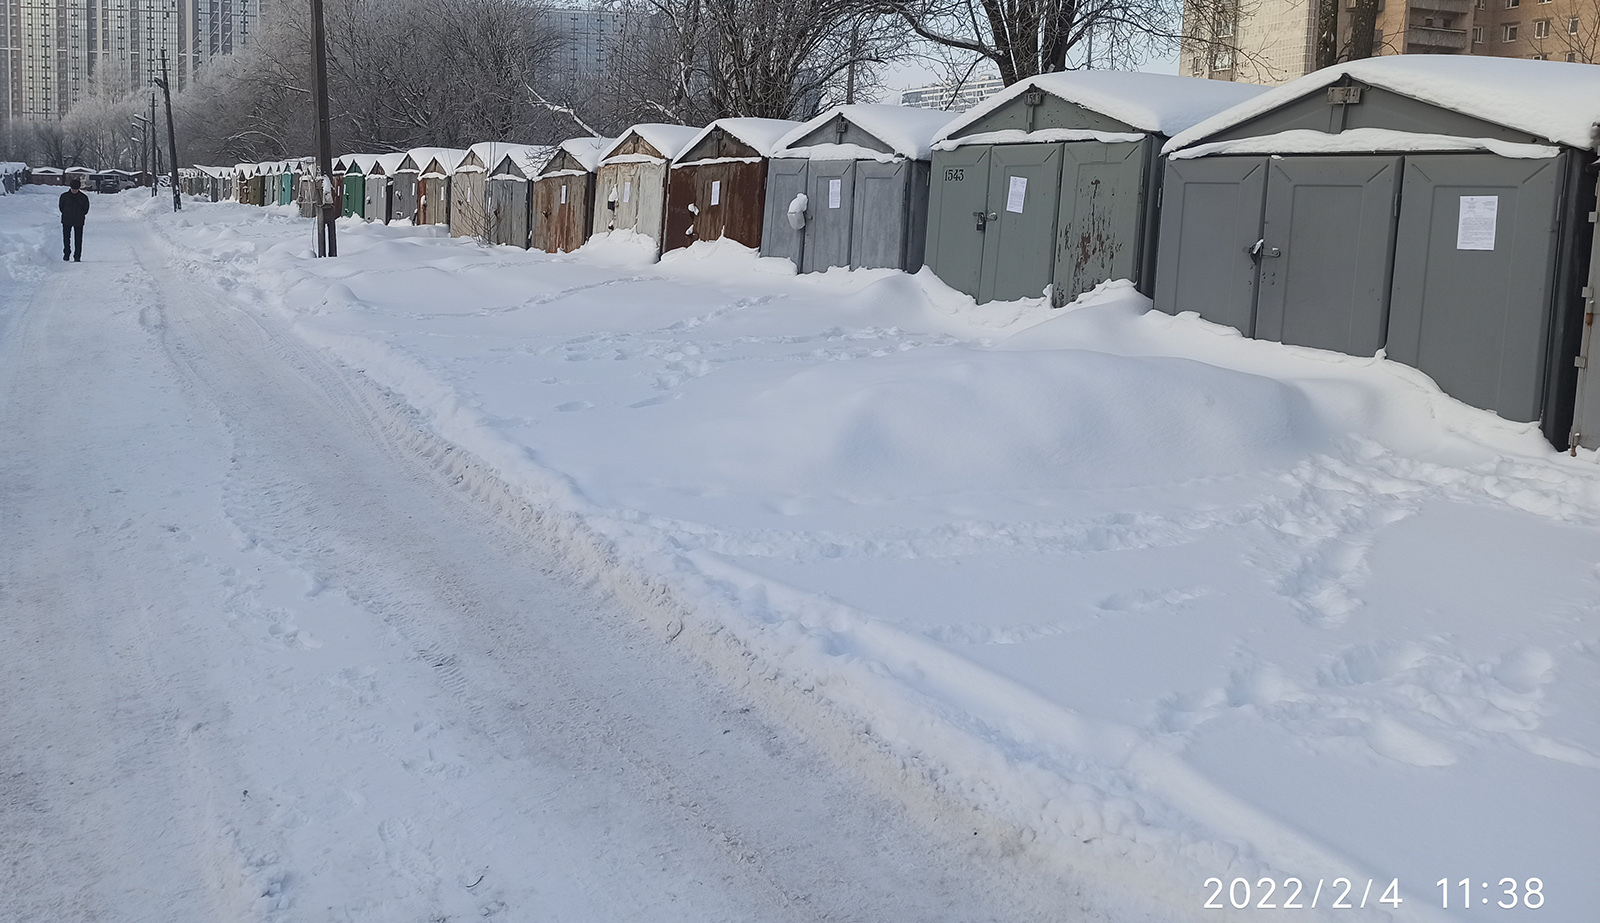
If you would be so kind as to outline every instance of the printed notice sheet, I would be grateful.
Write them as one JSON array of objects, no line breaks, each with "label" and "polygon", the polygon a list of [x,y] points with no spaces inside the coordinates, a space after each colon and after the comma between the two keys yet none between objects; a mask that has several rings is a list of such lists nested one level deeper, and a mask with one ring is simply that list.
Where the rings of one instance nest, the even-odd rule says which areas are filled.
[{"label": "printed notice sheet", "polygon": [[1009,183],[1006,211],[1019,214],[1023,212],[1027,181],[1027,177],[1010,176]]},{"label": "printed notice sheet", "polygon": [[828,207],[831,209],[837,209],[841,207],[841,201],[842,179],[830,179],[828,189]]},{"label": "printed notice sheet", "polygon": [[1461,196],[1456,247],[1459,250],[1476,250],[1491,251],[1495,249],[1498,196]]}]

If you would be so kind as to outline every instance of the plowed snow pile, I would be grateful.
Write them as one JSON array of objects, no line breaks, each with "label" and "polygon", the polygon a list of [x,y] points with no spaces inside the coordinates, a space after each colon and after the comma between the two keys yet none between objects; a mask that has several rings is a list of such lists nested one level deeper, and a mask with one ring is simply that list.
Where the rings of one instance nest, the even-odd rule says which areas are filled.
[{"label": "plowed snow pile", "polygon": [[[1127,284],[1111,283],[1059,312],[1034,303],[976,306],[929,276],[866,270],[807,276],[733,246],[699,244],[656,263],[623,238],[561,257],[448,239],[441,231],[342,222],[338,260],[309,259],[311,226],[278,210],[195,203],[176,216],[134,199],[181,259],[233,298],[290,315],[300,333],[411,403],[426,426],[481,458],[563,534],[576,564],[655,593],[682,619],[665,633],[714,657],[737,650],[778,695],[801,696],[856,728],[895,762],[1063,861],[1200,916],[1215,879],[1276,880],[1324,884],[1316,912],[1337,918],[1593,920],[1600,886],[1600,467],[1553,452],[1531,425],[1510,423],[1444,398],[1424,376],[1393,363],[1254,342],[1189,316],[1156,315]],[[1540,878],[1541,909],[1498,910],[1509,877],[1521,896]],[[1338,877],[1353,880],[1352,910],[1330,910]],[[1461,878],[1491,903],[1460,911]],[[1378,902],[1393,879],[1404,904]]]}]

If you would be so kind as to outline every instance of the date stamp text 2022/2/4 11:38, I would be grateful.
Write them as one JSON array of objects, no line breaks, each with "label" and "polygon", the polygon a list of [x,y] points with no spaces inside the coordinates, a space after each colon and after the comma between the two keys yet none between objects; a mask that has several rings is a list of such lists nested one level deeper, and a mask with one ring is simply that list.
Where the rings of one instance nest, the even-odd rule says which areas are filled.
[{"label": "date stamp text 2022/2/4 11:38", "polygon": [[[1218,876],[1205,879],[1206,899],[1202,906],[1206,909],[1265,910],[1400,908],[1405,901],[1399,879],[1392,879],[1385,884],[1380,880],[1339,877],[1332,879],[1271,878],[1265,877],[1254,880],[1238,877],[1226,881]],[[1505,877],[1493,882],[1462,878],[1456,881],[1443,877],[1434,883],[1441,909],[1485,907],[1538,909],[1544,905],[1544,882],[1536,877],[1520,879]]]}]

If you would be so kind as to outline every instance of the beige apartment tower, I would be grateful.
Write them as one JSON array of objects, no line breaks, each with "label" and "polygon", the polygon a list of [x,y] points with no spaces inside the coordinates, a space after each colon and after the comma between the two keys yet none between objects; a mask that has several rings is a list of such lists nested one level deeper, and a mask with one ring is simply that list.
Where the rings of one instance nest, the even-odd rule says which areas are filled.
[{"label": "beige apartment tower", "polygon": [[[1600,62],[1600,0],[1379,0],[1373,44],[1377,54],[1471,54],[1595,63]],[[1191,0],[1185,8],[1185,34],[1193,37],[1183,44],[1178,68],[1184,75],[1274,85],[1297,78],[1315,69],[1314,50],[1318,0]],[[1355,0],[1325,0],[1339,3],[1340,48],[1348,47]]]}]

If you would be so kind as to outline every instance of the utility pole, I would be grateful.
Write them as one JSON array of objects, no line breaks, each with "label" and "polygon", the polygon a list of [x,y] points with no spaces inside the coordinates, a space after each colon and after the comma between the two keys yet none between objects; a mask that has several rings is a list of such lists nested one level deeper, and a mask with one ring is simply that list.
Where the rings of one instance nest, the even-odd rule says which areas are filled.
[{"label": "utility pole", "polygon": [[331,132],[327,81],[325,29],[322,0],[310,0],[314,62],[313,91],[317,129],[317,229],[317,251],[319,257],[337,257],[336,224],[339,210],[335,191],[332,186]]},{"label": "utility pole", "polygon": [[157,197],[157,186],[156,177],[158,165],[156,148],[154,143],[155,109],[155,96],[153,91],[150,100],[150,114],[146,123],[146,152],[149,165],[149,174],[151,182],[151,198]]},{"label": "utility pole", "polygon": [[[161,51],[161,61],[162,75],[156,84],[161,88],[165,101],[165,111],[167,122],[170,178],[172,189],[174,212],[181,210],[181,194],[178,170],[178,159],[175,138],[175,128],[173,123],[166,52],[164,47]],[[152,95],[152,108],[155,99]]]}]

